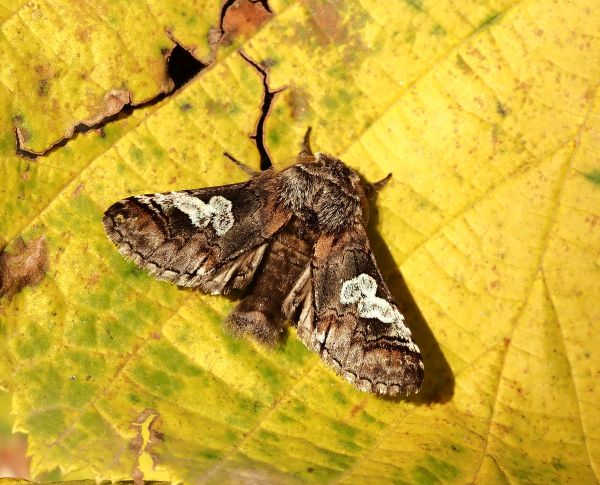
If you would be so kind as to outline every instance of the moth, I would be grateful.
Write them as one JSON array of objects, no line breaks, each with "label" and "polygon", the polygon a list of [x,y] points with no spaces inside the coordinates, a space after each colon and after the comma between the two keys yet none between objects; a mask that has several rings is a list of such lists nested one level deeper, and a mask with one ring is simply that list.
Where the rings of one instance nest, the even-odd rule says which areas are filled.
[{"label": "moth", "polygon": [[269,169],[255,174],[246,182],[214,187],[133,196],[117,202],[105,212],[103,220],[106,233],[122,254],[159,279],[215,295],[244,290],[241,300],[224,323],[236,335],[248,334],[264,344],[273,345],[279,341],[289,322],[296,327],[298,338],[338,373],[361,390],[390,396],[418,392],[423,383],[424,369],[419,350],[378,269],[366,232],[369,199],[388,179],[370,185],[340,160],[324,153],[312,154],[306,137],[302,151],[291,165],[280,171]]}]

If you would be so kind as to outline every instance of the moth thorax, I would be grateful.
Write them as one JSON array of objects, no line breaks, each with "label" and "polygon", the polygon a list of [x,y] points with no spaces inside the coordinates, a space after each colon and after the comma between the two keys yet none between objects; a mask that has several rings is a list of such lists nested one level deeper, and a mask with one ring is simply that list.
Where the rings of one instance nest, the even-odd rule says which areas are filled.
[{"label": "moth thorax", "polygon": [[328,160],[324,163],[320,162],[295,165],[283,173],[280,195],[281,202],[296,216],[319,231],[338,232],[342,230],[358,216],[362,218],[361,198],[354,181],[350,176],[354,175],[342,164],[343,170],[337,171],[337,160]]}]

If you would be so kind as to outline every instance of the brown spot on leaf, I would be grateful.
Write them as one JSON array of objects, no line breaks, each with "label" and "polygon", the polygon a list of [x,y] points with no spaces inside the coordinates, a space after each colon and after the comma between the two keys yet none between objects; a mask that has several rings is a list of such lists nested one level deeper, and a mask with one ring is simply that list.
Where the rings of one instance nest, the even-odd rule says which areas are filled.
[{"label": "brown spot on leaf", "polygon": [[473,70],[470,66],[465,60],[464,57],[459,54],[458,54],[456,58],[456,63],[457,65],[464,74],[469,75],[473,74]]},{"label": "brown spot on leaf", "polygon": [[40,283],[44,276],[48,268],[48,250],[46,241],[44,235],[39,238],[33,240],[26,244],[20,237],[13,243],[10,254],[5,250],[0,253],[0,297],[5,295],[10,299],[26,286],[34,286]]},{"label": "brown spot on leaf", "polygon": [[215,51],[219,46],[222,40],[223,35],[223,31],[219,28],[211,28],[208,33],[207,37],[209,46],[210,46],[213,51]]},{"label": "brown spot on leaf", "polygon": [[286,97],[286,100],[290,108],[291,112],[292,118],[297,121],[302,120],[305,116],[309,105],[308,101],[310,96],[304,91],[300,88],[296,87],[292,87],[289,91],[289,93]]},{"label": "brown spot on leaf", "polygon": [[27,181],[31,179],[30,165],[28,164],[23,172],[21,172],[21,177],[23,181]]},{"label": "brown spot on leaf", "polygon": [[486,56],[477,48],[473,47],[467,50],[468,54],[475,58],[476,58],[481,61],[485,61],[486,60]]},{"label": "brown spot on leaf", "polygon": [[84,124],[89,126],[97,124],[103,119],[111,116],[121,111],[125,105],[131,103],[131,93],[127,90],[111,90],[105,95],[103,105],[99,107],[94,116],[84,122]]},{"label": "brown spot on leaf", "polygon": [[49,90],[48,83],[49,85],[49,80],[45,78],[41,79],[38,83],[38,96],[43,97],[47,95]]},{"label": "brown spot on leaf", "polygon": [[335,43],[344,44],[347,36],[347,32],[343,24],[339,13],[334,4],[327,2],[322,2],[314,0],[307,0],[306,4],[311,13],[311,18],[317,26],[321,39],[323,43]]},{"label": "brown spot on leaf", "polygon": [[210,115],[222,115],[227,113],[232,105],[226,101],[221,100],[217,99],[206,99],[204,103],[204,107]]},{"label": "brown spot on leaf", "polygon": [[587,223],[593,228],[594,228],[598,225],[600,221],[600,217],[597,216],[593,214],[589,214],[591,215],[586,216],[584,220]]},{"label": "brown spot on leaf", "polygon": [[91,32],[89,28],[80,28],[76,30],[76,35],[79,41],[83,43],[85,43],[89,41],[91,34]]},{"label": "brown spot on leaf", "polygon": [[595,90],[593,86],[588,87],[588,88],[584,94],[584,99],[589,102],[590,102],[594,99],[595,95]]},{"label": "brown spot on leaf", "polygon": [[499,101],[497,101],[496,106],[496,110],[498,114],[502,117],[506,117],[509,113],[509,110],[506,105]]},{"label": "brown spot on leaf", "polygon": [[257,30],[265,22],[272,16],[272,13],[266,9],[263,3],[249,0],[236,0],[230,5],[225,10],[221,24],[222,34],[221,42],[226,45],[231,43],[234,37],[239,36],[247,38]]},{"label": "brown spot on leaf", "polygon": [[87,279],[86,284],[86,288],[89,289],[95,286],[99,280],[100,277],[98,273],[97,272],[93,272],[91,276]]},{"label": "brown spot on leaf", "polygon": [[15,126],[15,132],[19,143],[20,143],[21,146],[31,139],[31,135],[29,131],[19,126]]},{"label": "brown spot on leaf", "polygon": [[353,417],[360,411],[363,410],[367,402],[367,399],[364,399],[357,404],[353,406],[350,412],[350,416]]},{"label": "brown spot on leaf", "polygon": [[84,187],[84,183],[80,183],[74,190],[72,193],[72,197],[76,198],[77,197],[78,197]]}]

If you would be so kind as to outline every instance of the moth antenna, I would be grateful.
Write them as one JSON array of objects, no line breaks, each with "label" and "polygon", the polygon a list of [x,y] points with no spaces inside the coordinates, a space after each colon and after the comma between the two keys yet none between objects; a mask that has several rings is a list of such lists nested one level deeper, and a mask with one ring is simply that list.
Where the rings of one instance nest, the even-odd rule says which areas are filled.
[{"label": "moth antenna", "polygon": [[388,182],[391,178],[393,173],[389,173],[387,176],[380,180],[374,183],[370,184],[369,183],[370,190],[372,194],[375,194],[381,190]]},{"label": "moth antenna", "polygon": [[306,154],[304,155],[314,156],[314,154],[310,145],[310,138],[312,130],[312,127],[309,126],[304,136],[301,148],[300,154]]},{"label": "moth antenna", "polygon": [[252,177],[253,177],[257,176],[260,172],[256,171],[233,156],[227,152],[224,152],[223,155],[229,159],[231,161],[239,168]]}]

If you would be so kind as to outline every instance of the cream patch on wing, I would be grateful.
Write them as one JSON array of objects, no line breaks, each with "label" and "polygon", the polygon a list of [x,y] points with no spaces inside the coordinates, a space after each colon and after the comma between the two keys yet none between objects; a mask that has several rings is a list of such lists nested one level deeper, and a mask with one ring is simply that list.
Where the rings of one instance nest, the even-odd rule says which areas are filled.
[{"label": "cream patch on wing", "polygon": [[343,282],[340,294],[340,302],[343,304],[357,304],[358,315],[363,318],[370,319],[376,319],[384,323],[392,324],[397,336],[409,341],[412,345],[411,350],[418,351],[418,347],[410,341],[411,333],[409,329],[404,324],[404,318],[396,306],[385,300],[376,296],[377,288],[377,282],[369,275],[363,273],[358,276],[347,281]]},{"label": "cream patch on wing", "polygon": [[199,228],[204,228],[211,222],[217,235],[221,236],[227,233],[234,224],[234,220],[231,201],[221,196],[212,196],[207,204],[200,199],[183,192],[172,192],[168,195],[158,194],[154,196],[156,201],[162,206],[166,206],[171,205],[187,215],[193,225]]}]

